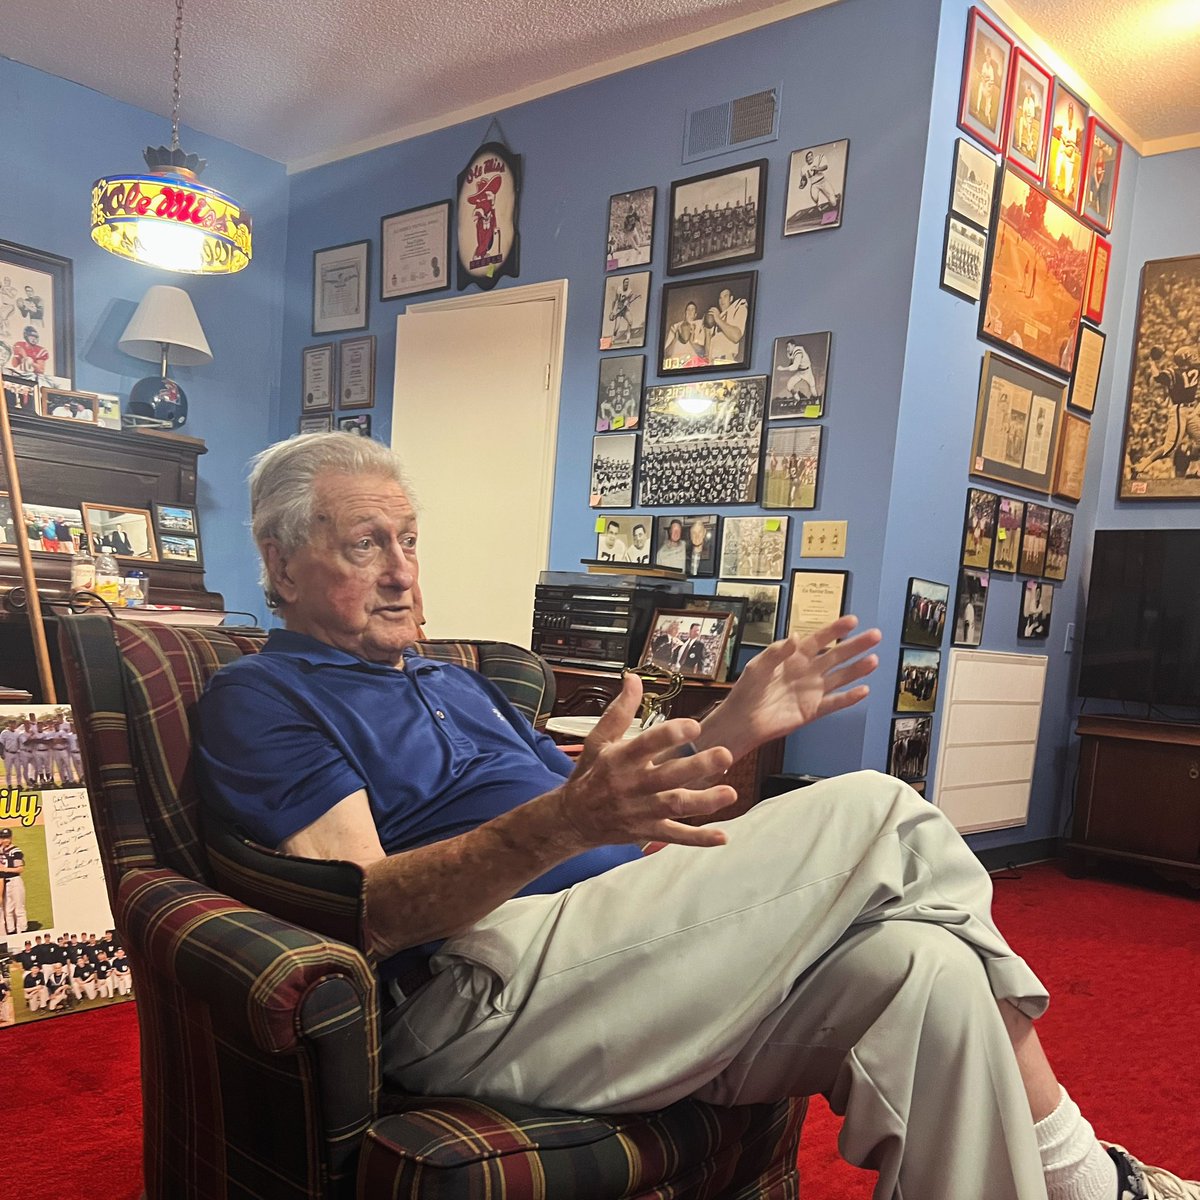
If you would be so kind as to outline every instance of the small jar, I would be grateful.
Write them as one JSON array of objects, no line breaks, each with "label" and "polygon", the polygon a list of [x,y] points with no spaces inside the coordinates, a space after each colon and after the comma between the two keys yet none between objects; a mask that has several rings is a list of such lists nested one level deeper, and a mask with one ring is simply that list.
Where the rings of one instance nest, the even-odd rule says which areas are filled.
[{"label": "small jar", "polygon": [[143,607],[147,603],[148,583],[146,572],[139,569],[131,570],[123,579],[121,589],[121,600],[124,607]]}]

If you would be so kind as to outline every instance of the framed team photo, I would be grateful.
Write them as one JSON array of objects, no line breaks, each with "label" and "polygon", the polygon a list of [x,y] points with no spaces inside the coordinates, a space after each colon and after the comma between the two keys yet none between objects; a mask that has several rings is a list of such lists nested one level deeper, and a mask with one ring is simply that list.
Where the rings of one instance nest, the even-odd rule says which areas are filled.
[{"label": "framed team photo", "polygon": [[823,426],[768,428],[764,460],[762,507],[768,509],[801,509],[810,510],[816,508]]},{"label": "framed team photo", "polygon": [[1025,501],[1008,497],[1000,497],[996,525],[996,535],[991,564],[991,570],[1009,574],[1015,573],[1018,567],[1022,531],[1025,509]]},{"label": "framed team photo", "polygon": [[1075,363],[1068,398],[1068,406],[1087,413],[1094,412],[1106,338],[1102,332],[1087,325],[1081,325]]},{"label": "framed team photo", "polygon": [[942,288],[975,304],[981,298],[983,271],[987,249],[987,234],[949,214],[946,220],[940,283]]},{"label": "framed team photo", "polygon": [[649,271],[612,274],[605,278],[599,344],[600,350],[641,348],[645,345],[647,314],[651,275]]},{"label": "framed team photo", "polygon": [[1119,485],[1120,499],[1200,499],[1200,442],[1189,426],[1194,428],[1200,369],[1194,324],[1190,330],[1188,314],[1200,313],[1200,254],[1195,256],[1147,261],[1142,269],[1134,338]]},{"label": "framed team photo", "polygon": [[637,450],[637,436],[633,434],[608,434],[593,437],[593,454],[589,503],[591,507],[631,507],[633,503],[633,484]]},{"label": "framed team photo", "polygon": [[991,562],[995,539],[999,497],[996,493],[976,488],[969,488],[967,496],[961,564],[968,567],[987,568]]},{"label": "framed team photo", "polygon": [[952,646],[977,647],[981,644],[991,574],[987,571],[963,567],[960,571],[952,634]]},{"label": "framed team photo", "polygon": [[1084,295],[1083,316],[1085,320],[1097,325],[1102,323],[1112,250],[1111,243],[1097,233],[1094,239],[1094,243]]},{"label": "framed team photo", "polygon": [[1051,584],[1035,580],[1027,580],[1024,584],[1018,631],[1018,640],[1041,640],[1048,637],[1055,589]]},{"label": "framed team photo", "polygon": [[1079,211],[1083,218],[1101,232],[1107,234],[1112,228],[1123,142],[1112,130],[1092,114],[1088,121],[1083,170],[1083,182]]},{"label": "framed team photo", "polygon": [[365,329],[368,324],[369,300],[369,241],[365,240],[316,250],[313,254],[312,335]]},{"label": "framed team photo", "polygon": [[1051,513],[1045,569],[1046,578],[1058,581],[1062,581],[1066,579],[1073,528],[1073,513],[1054,509]]},{"label": "framed team photo", "polygon": [[673,275],[755,260],[762,258],[766,185],[768,160],[763,159],[673,182],[671,188],[666,274]]},{"label": "framed team photo", "polygon": [[696,611],[656,609],[639,664],[676,672],[686,678],[716,680],[725,659],[725,646],[731,632],[733,617],[730,613],[708,613]]},{"label": "framed team photo", "polygon": [[1051,511],[1048,506],[1030,502],[1026,507],[1018,572],[1025,575],[1039,576],[1043,574],[1045,569]]},{"label": "framed team photo", "polygon": [[899,658],[893,710],[903,713],[932,713],[935,709],[939,681],[941,653],[936,650],[901,648]]},{"label": "framed team photo", "polygon": [[796,418],[818,419],[824,416],[830,363],[831,331],[800,333],[779,337],[774,340],[768,420],[778,420]]},{"label": "framed team photo", "polygon": [[979,320],[979,336],[1037,364],[1067,374],[1072,370],[1093,233],[1082,221],[1018,173],[1006,166],[1002,175],[999,209],[989,248]]},{"label": "framed team photo", "polygon": [[1091,426],[1087,420],[1072,413],[1064,412],[1059,439],[1059,445],[1052,492],[1054,496],[1076,502],[1082,499]]},{"label": "framed team photo", "polygon": [[791,236],[818,230],[837,228],[842,222],[845,194],[849,140],[843,139],[792,151],[790,158],[784,209],[783,236]]},{"label": "framed team photo", "polygon": [[641,355],[601,358],[599,366],[595,428],[597,432],[603,432],[635,429],[639,425],[645,358]]},{"label": "framed team photo", "polygon": [[782,587],[777,584],[752,582],[746,583],[720,580],[716,586],[715,598],[745,598],[746,606],[742,627],[741,644],[745,646],[765,647],[775,641]]},{"label": "framed team photo", "polygon": [[718,572],[721,576],[730,578],[782,580],[784,576],[789,519],[785,517],[725,517],[722,528],[721,549]]},{"label": "framed team photo", "polygon": [[1049,134],[1048,114],[1053,80],[1051,75],[1018,46],[1010,70],[1009,93],[1005,155],[1010,162],[1040,183],[1044,177]]},{"label": "framed team photo", "polygon": [[986,230],[990,223],[998,166],[997,160],[963,137],[956,140],[949,211],[964,221]]},{"label": "framed team photo", "polygon": [[1088,106],[1064,84],[1060,78],[1054,80],[1050,127],[1049,154],[1045,176],[1045,186],[1052,196],[1069,209],[1078,211],[1083,175],[1083,160],[1086,130],[1089,114]]},{"label": "framed team photo", "polygon": [[715,514],[657,516],[655,522],[652,562],[656,565],[682,570],[689,577],[711,577],[716,574],[716,561],[720,518]]},{"label": "framed team photo", "polygon": [[977,7],[972,7],[968,19],[958,119],[959,127],[993,151],[1001,151],[1003,143],[1008,81],[1013,42],[992,20]]},{"label": "framed team photo", "polygon": [[945,627],[949,595],[949,585],[912,576],[908,584],[902,628],[901,641],[913,645],[931,647],[941,646]]},{"label": "framed team photo", "polygon": [[597,541],[596,560],[602,562],[628,563],[646,565],[651,562],[653,519],[645,514],[608,514],[597,518],[596,525]]},{"label": "framed team photo", "polygon": [[972,449],[970,474],[1049,494],[1053,477],[1060,414],[1065,402],[1066,385],[989,351],[983,361]]},{"label": "framed team photo", "polygon": [[664,284],[662,291],[658,374],[690,374],[740,368],[749,365],[754,319],[757,271],[739,273]]},{"label": "framed team photo", "polygon": [[657,189],[652,186],[612,195],[609,200],[605,271],[622,270],[649,263],[652,256],[652,243]]},{"label": "framed team photo", "polygon": [[929,757],[932,732],[932,718],[928,716],[898,717],[892,720],[887,773],[904,781],[919,781],[928,774]]},{"label": "framed team photo", "polygon": [[647,387],[643,403],[643,440],[640,470],[640,504],[654,506],[752,504],[757,502],[767,376],[759,375],[717,380],[698,380]]}]

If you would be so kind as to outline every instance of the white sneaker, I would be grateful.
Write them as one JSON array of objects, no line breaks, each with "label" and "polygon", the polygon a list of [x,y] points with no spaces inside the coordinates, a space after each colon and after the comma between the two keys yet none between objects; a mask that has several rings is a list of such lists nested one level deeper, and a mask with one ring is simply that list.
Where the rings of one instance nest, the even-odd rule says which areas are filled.
[{"label": "white sneaker", "polygon": [[1167,1170],[1141,1163],[1120,1145],[1101,1142],[1116,1165],[1118,1176],[1118,1200],[1200,1200],[1200,1181],[1184,1180]]}]

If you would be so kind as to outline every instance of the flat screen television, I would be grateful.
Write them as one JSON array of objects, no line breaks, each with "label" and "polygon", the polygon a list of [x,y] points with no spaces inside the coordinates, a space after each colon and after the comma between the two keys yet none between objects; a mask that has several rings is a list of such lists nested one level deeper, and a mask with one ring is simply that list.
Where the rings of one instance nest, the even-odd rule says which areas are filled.
[{"label": "flat screen television", "polygon": [[1095,534],[1078,688],[1079,696],[1141,702],[1151,705],[1200,707],[1200,529],[1160,529],[1156,530],[1098,530]]}]

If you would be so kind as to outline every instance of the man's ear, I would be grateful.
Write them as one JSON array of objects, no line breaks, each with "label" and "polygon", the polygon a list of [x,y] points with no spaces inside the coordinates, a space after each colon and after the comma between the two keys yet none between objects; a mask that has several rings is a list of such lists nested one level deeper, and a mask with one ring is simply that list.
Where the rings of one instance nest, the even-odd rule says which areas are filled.
[{"label": "man's ear", "polygon": [[261,548],[272,590],[283,604],[291,603],[296,597],[297,588],[288,571],[289,559],[284,553],[281,544],[274,539],[266,539]]}]

